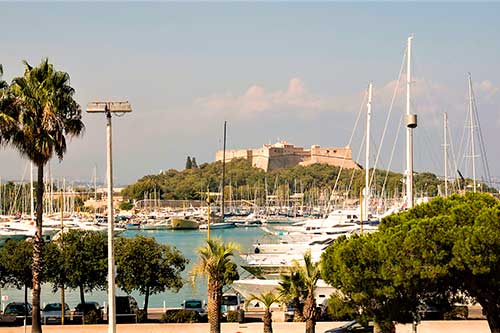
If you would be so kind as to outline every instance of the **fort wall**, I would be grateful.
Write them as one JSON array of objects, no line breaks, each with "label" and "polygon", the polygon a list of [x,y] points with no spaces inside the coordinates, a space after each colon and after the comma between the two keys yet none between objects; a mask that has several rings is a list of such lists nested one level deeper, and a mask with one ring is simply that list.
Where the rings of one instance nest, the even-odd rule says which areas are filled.
[{"label": "fort wall", "polygon": [[[251,161],[252,165],[266,171],[290,167],[298,165],[308,165],[320,163],[338,166],[342,166],[348,168],[360,169],[360,166],[352,160],[352,150],[348,147],[322,148],[316,145],[312,146],[311,149],[305,149],[302,147],[298,147],[283,141],[271,145],[267,144],[260,148],[247,150],[226,150],[226,163],[234,158],[244,158]],[[216,151],[216,161],[222,161],[222,150]]]}]

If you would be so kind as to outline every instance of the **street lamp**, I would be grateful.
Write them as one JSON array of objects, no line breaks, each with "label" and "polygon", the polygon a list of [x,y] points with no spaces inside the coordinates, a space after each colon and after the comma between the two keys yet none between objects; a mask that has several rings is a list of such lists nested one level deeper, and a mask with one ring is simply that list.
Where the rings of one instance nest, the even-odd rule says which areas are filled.
[{"label": "street lamp", "polygon": [[116,319],[115,296],[115,275],[114,252],[114,220],[113,197],[112,147],[112,138],[111,115],[113,113],[124,113],[131,112],[132,109],[128,101],[108,101],[104,102],[92,102],[87,105],[87,113],[105,113],[107,120],[107,174],[108,196],[108,280],[108,304],[109,308],[108,313],[108,333],[116,333]]}]

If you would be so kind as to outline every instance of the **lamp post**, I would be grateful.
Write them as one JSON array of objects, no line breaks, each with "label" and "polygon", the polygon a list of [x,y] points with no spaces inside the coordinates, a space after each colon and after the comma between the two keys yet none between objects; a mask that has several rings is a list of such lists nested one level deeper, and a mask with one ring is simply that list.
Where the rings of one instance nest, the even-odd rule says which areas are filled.
[{"label": "lamp post", "polygon": [[108,304],[109,308],[108,313],[108,333],[116,333],[116,319],[115,296],[115,275],[114,252],[114,220],[113,197],[113,181],[112,158],[112,136],[111,117],[112,113],[124,113],[133,111],[128,101],[107,101],[105,102],[92,102],[88,104],[87,111],[89,113],[105,113],[107,120],[107,168],[108,202],[108,272]]}]

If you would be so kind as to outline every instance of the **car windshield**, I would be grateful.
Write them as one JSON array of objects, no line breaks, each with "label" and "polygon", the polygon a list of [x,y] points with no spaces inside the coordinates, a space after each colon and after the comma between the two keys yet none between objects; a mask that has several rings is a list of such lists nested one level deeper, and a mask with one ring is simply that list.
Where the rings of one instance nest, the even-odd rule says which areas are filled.
[{"label": "car windshield", "polygon": [[100,307],[99,306],[97,303],[87,303],[84,305],[80,303],[80,305],[79,303],[75,309],[78,311],[82,311],[84,308],[88,311],[89,310],[95,310]]},{"label": "car windshield", "polygon": [[9,304],[5,310],[5,314],[13,314],[20,313],[24,312],[24,308],[25,308],[23,304]]},{"label": "car windshield", "polygon": [[238,300],[237,296],[233,295],[225,295],[227,296],[223,296],[222,303],[224,305],[238,305]]},{"label": "car windshield", "polygon": [[201,308],[202,306],[202,302],[200,301],[186,301],[185,304],[185,308]]},{"label": "car windshield", "polygon": [[61,304],[57,303],[50,303],[52,304],[47,304],[43,310],[44,311],[61,311]]}]

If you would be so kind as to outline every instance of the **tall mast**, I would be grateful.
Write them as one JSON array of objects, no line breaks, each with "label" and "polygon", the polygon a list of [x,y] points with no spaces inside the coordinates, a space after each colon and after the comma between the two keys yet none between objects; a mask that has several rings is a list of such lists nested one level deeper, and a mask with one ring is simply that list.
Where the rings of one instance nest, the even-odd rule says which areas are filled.
[{"label": "tall mast", "polygon": [[227,121],[224,121],[224,125],[223,144],[223,151],[222,170],[222,185],[221,204],[221,218],[224,219],[224,210],[225,198],[224,194],[225,180],[225,162],[226,142],[226,133]]},{"label": "tall mast", "polygon": [[370,124],[371,120],[372,100],[372,82],[370,82],[368,88],[368,101],[367,106],[366,129],[366,146],[365,153],[366,151],[365,160],[365,183],[364,194],[363,198],[364,198],[362,213],[363,213],[361,217],[363,222],[364,221],[368,220],[368,215],[369,195],[369,170],[370,164],[369,166],[370,144]]},{"label": "tall mast", "polygon": [[445,197],[449,196],[448,195],[448,162],[447,157],[448,153],[447,151],[448,145],[447,141],[448,131],[448,117],[446,111],[443,115],[444,120],[443,122],[444,132],[443,130],[444,136],[444,177],[445,193]]},{"label": "tall mast", "polygon": [[471,75],[472,74],[468,73],[469,93],[469,106],[470,128],[471,151],[472,167],[473,187],[473,191],[475,194],[476,190],[476,181],[475,160],[475,152],[474,131],[474,122],[473,105],[472,86]]},{"label": "tall mast", "polygon": [[411,64],[412,42],[413,36],[408,37],[407,56],[407,85],[406,108],[406,115],[405,119],[407,130],[406,155],[407,162],[406,175],[406,188],[407,208],[412,208],[414,204],[413,187],[413,129],[417,127],[417,116],[411,113]]},{"label": "tall mast", "polygon": [[93,177],[94,187],[94,199],[97,203],[97,179],[96,181],[97,175],[97,164],[95,164],[94,167]]}]

